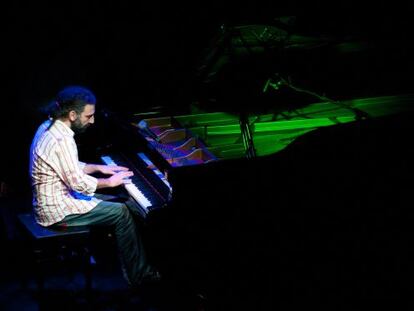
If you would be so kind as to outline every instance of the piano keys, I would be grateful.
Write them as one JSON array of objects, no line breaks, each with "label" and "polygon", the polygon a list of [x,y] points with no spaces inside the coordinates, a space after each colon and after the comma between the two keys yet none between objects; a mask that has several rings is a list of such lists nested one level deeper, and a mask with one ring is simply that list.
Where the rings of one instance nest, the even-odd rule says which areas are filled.
[{"label": "piano keys", "polygon": [[134,172],[134,176],[130,177],[124,184],[124,188],[137,204],[138,212],[145,217],[151,210],[165,206],[171,197],[171,193],[172,189],[166,178],[143,153],[136,153],[136,159],[130,160],[119,154],[102,155],[101,160],[108,165],[115,165],[128,167],[132,171]]}]

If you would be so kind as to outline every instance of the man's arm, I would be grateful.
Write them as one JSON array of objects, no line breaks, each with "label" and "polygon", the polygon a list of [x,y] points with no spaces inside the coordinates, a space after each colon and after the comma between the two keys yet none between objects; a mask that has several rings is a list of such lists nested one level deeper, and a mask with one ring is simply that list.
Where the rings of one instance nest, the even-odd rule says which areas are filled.
[{"label": "man's arm", "polygon": [[83,172],[89,175],[94,173],[99,172],[98,165],[96,164],[85,164],[83,167]]},{"label": "man's arm", "polygon": [[122,171],[126,171],[130,170],[126,167],[118,166],[114,165],[110,165],[90,164],[84,164],[83,168],[83,172],[87,174],[100,173],[108,175],[113,175],[118,172]]}]

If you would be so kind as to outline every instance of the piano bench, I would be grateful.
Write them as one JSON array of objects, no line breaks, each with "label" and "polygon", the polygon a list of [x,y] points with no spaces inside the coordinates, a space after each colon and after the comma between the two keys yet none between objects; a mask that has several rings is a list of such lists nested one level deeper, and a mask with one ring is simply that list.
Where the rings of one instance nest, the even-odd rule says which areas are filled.
[{"label": "piano bench", "polygon": [[91,255],[88,247],[90,234],[90,228],[81,226],[77,227],[70,227],[59,229],[53,229],[40,226],[36,221],[33,213],[18,214],[18,219],[27,235],[28,235],[31,255],[34,261],[37,284],[39,294],[43,294],[44,286],[45,273],[53,262],[66,267],[70,260],[76,264],[82,266],[85,277],[85,291],[88,296],[92,288],[92,271],[91,266],[94,260]]}]

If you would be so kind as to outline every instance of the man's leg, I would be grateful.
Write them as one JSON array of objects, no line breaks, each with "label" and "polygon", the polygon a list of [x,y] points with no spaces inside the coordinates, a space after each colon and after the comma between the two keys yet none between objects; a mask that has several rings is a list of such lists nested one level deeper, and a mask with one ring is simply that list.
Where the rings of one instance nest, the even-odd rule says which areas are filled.
[{"label": "man's leg", "polygon": [[141,240],[138,236],[134,221],[126,205],[122,203],[103,201],[96,206],[96,207],[86,214],[80,214],[66,216],[63,220],[55,225],[80,226],[86,225],[89,226],[113,226],[115,230],[115,235],[122,265],[124,275],[130,285],[134,286],[139,284],[143,277],[149,270],[146,260],[145,252]]}]

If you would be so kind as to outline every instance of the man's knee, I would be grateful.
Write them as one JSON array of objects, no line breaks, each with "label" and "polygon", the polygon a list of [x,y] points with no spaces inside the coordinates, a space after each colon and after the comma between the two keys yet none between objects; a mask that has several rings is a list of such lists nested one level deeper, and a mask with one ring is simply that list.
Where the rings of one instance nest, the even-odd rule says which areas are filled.
[{"label": "man's knee", "polygon": [[131,216],[128,208],[125,204],[121,203],[118,203],[112,210],[113,214],[114,213],[118,220],[122,221],[123,220],[127,220],[132,217]]}]

